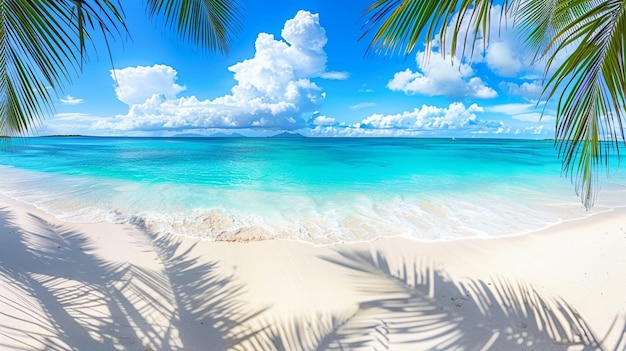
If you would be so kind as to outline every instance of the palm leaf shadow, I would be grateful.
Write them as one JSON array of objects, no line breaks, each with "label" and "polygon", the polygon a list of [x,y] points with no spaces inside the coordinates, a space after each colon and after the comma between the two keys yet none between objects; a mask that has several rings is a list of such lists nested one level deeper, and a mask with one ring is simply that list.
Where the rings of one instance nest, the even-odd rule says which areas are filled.
[{"label": "palm leaf shadow", "polygon": [[[529,350],[566,349],[573,347],[584,350],[600,350],[599,342],[580,315],[562,299],[542,297],[539,293],[527,284],[513,283],[504,279],[494,279],[493,283],[477,280],[453,282],[442,269],[412,260],[405,260],[394,268],[382,252],[338,252],[340,257],[325,257],[324,259],[351,270],[359,287],[364,293],[386,297],[361,303],[356,315],[369,315],[371,319],[384,320],[391,343],[419,345],[419,349],[430,350]],[[341,328],[348,328],[352,321],[347,321]],[[346,337],[344,344],[353,346]]]},{"label": "palm leaf shadow", "polygon": [[[277,351],[366,350],[390,350],[402,345],[418,350],[570,350],[602,350],[600,343],[582,317],[563,299],[543,297],[528,284],[514,283],[499,277],[490,282],[476,280],[452,281],[442,268],[414,260],[404,260],[394,265],[381,253],[337,251],[339,255],[321,258],[351,271],[352,280],[364,295],[378,297],[358,304],[357,308],[341,313],[336,312],[319,313],[313,316],[291,316],[286,319],[265,320],[256,336],[237,346],[233,350]],[[625,325],[615,351],[626,337]]]},{"label": "palm leaf shadow", "polygon": [[[264,326],[255,336],[236,346],[232,350],[247,351],[289,351],[293,350],[304,351],[343,350],[384,350],[388,349],[387,327],[382,321],[368,318],[366,314],[354,313],[346,315],[341,313],[333,312],[320,313],[312,315],[292,315],[285,318],[260,319],[260,323]],[[349,338],[349,342],[344,341]]]},{"label": "palm leaf shadow", "polygon": [[191,253],[196,244],[181,249],[182,239],[174,235],[165,235],[147,234],[152,238],[153,244],[168,274],[174,293],[180,324],[177,328],[180,334],[180,338],[186,345],[204,345],[209,349],[231,348],[254,336],[258,332],[248,327],[248,322],[263,313],[265,309],[250,310],[240,298],[244,291],[244,286],[236,283],[233,276],[223,277],[216,273],[217,262],[207,264],[198,256],[192,258]]},{"label": "palm leaf shadow", "polygon": [[13,295],[0,297],[0,348],[63,350],[105,350],[135,348],[149,348],[157,350],[179,350],[203,344],[209,349],[227,348],[253,336],[255,332],[246,327],[246,321],[263,311],[251,311],[238,299],[244,288],[231,277],[217,274],[217,262],[207,262],[192,256],[191,249],[179,250],[183,240],[159,237],[144,231],[148,239],[142,241],[147,251],[155,252],[166,274],[125,262],[109,260],[96,254],[89,236],[65,226],[56,225],[31,214],[28,219],[35,229],[24,230],[8,210],[0,208],[0,231],[4,231],[3,245],[0,249],[0,284],[10,285],[9,291],[19,291]]}]

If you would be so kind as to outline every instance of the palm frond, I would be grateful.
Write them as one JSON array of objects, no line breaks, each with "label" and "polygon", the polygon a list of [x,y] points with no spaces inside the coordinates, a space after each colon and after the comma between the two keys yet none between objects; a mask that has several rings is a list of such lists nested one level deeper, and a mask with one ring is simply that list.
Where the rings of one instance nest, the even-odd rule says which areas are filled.
[{"label": "palm frond", "polygon": [[517,2],[516,7],[512,12],[515,13],[515,18],[516,28],[522,35],[531,52],[535,54],[535,59],[539,59],[544,57],[548,54],[546,51],[557,34],[579,17],[598,4],[599,0],[574,2],[567,0],[532,0],[521,3]]},{"label": "palm frond", "polygon": [[[516,29],[526,37],[526,43],[538,59],[546,59],[544,75],[547,81],[542,96],[546,101],[558,97],[556,129],[555,137],[563,164],[563,174],[571,176],[583,204],[588,209],[593,206],[598,188],[598,172],[600,168],[609,169],[609,157],[614,152],[619,153],[619,142],[624,140],[624,115],[626,107],[626,69],[624,61],[624,39],[626,35],[626,6],[623,0],[602,1],[598,0],[504,0],[502,6],[503,20],[512,19]],[[398,52],[409,54],[422,39],[429,48],[432,38],[437,38],[446,49],[445,39],[451,37],[450,54],[455,56],[458,42],[462,42],[464,52],[471,42],[472,52],[477,39],[481,38],[486,46],[490,30],[490,14],[495,1],[483,0],[464,1],[444,0],[419,1],[415,0],[375,0],[363,14],[368,18],[362,38],[374,32],[369,49],[386,54]]]},{"label": "palm frond", "polygon": [[[494,4],[494,0],[478,0],[474,1],[448,0],[377,0],[368,6],[362,15],[366,18],[363,34],[360,39],[372,35],[368,50],[387,55],[398,53],[406,55],[414,51],[419,42],[424,41],[427,49],[432,45],[431,40],[437,37],[443,48],[447,47],[446,39],[448,35],[448,31],[452,29],[449,55],[454,57],[457,52],[459,39],[463,38],[462,52],[469,48],[473,53],[476,40],[481,39],[485,46],[489,36],[490,28],[491,10]],[[502,5],[502,12],[504,15],[515,0],[505,0]],[[468,32],[467,23],[470,27]]]},{"label": "palm frond", "polygon": [[0,9],[0,134],[16,135],[26,135],[47,115],[53,114],[53,93],[59,93],[72,77],[86,58],[85,53],[86,43],[92,39],[89,35],[96,25],[106,37],[119,32],[119,28],[125,28],[122,16],[115,4],[108,0],[98,1],[75,0],[57,1],[35,0],[4,0]]},{"label": "palm frond", "polygon": [[205,49],[216,50],[223,53],[227,53],[234,34],[240,30],[242,15],[236,2],[232,0],[147,0],[148,13],[153,17],[159,14],[164,16],[166,26],[175,27],[181,37],[195,45]]},{"label": "palm frond", "polygon": [[[557,33],[548,48],[555,48],[548,60],[548,68],[556,62],[556,55],[565,50],[573,50],[560,65],[547,82],[544,93],[547,99],[554,98],[558,94],[556,139],[559,147],[559,153],[563,160],[563,172],[572,176],[576,184],[576,188],[586,208],[592,207],[597,195],[597,174],[600,167],[609,169],[609,157],[613,151],[619,152],[619,141],[624,139],[624,114],[626,102],[626,78],[624,58],[624,39],[626,35],[626,4],[622,1],[613,0],[601,2],[576,18]],[[560,16],[559,9],[555,15]]]},{"label": "palm frond", "polygon": [[[0,135],[27,135],[45,117],[53,113],[54,97],[62,92],[64,85],[71,82],[73,76],[80,71],[90,49],[94,42],[94,35],[103,35],[109,57],[112,61],[111,52],[108,46],[110,41],[127,33],[121,0],[3,0],[0,9]],[[206,49],[227,52],[231,37],[239,28],[241,15],[236,2],[229,0],[146,0],[150,15],[164,14],[167,25],[176,28],[183,38],[187,39],[193,44]]]}]

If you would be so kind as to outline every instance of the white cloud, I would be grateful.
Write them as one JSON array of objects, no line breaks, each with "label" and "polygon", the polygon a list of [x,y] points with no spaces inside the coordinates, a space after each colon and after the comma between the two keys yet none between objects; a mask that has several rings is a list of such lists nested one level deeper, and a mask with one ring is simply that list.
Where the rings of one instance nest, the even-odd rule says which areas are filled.
[{"label": "white cloud", "polygon": [[447,107],[441,107],[424,105],[420,108],[416,108],[412,111],[406,111],[401,113],[385,115],[381,114],[374,114],[367,117],[360,122],[349,125],[319,125],[309,132],[314,136],[369,136],[406,137],[427,134],[457,134],[481,132],[496,134],[510,131],[502,122],[481,120],[475,114],[484,112],[482,108],[475,103],[467,107],[462,103],[457,102],[451,104]]},{"label": "white cloud", "polygon": [[323,49],[328,39],[319,22],[319,15],[300,10],[293,19],[287,20],[281,33],[284,40],[276,40],[272,34],[260,33],[255,43],[255,56],[228,67],[237,82],[230,94],[210,100],[201,100],[194,96],[176,98],[176,95],[186,88],[176,84],[177,73],[174,68],[162,65],[147,67],[130,67],[115,71],[118,85],[116,91],[118,98],[130,105],[128,114],[99,122],[94,127],[100,129],[129,130],[151,130],[166,129],[173,130],[213,128],[256,128],[292,130],[304,126],[303,114],[314,110],[324,100],[325,94],[319,86],[312,82],[310,78],[345,79],[348,74],[341,72],[326,72],[327,55]]},{"label": "white cloud", "polygon": [[[514,77],[527,76],[542,77],[545,64],[545,60],[534,60],[535,55],[527,49],[521,37],[514,27],[511,18],[503,18],[501,5],[495,5],[490,9],[489,20],[490,32],[486,42],[480,34],[475,41],[465,42],[466,38],[473,38],[476,26],[475,17],[465,16],[462,21],[456,41],[456,59],[462,62],[471,64],[484,63],[495,74],[501,77]],[[453,41],[453,33],[456,25],[458,13],[448,22],[445,40],[445,48],[438,39],[432,40],[433,47],[449,55]]]},{"label": "white cloud", "polygon": [[421,94],[429,96],[435,96],[440,95],[452,98],[474,97],[484,99],[495,98],[497,95],[496,91],[484,84],[481,78],[473,76],[474,72],[470,65],[461,62],[456,58],[444,57],[435,51],[426,57],[424,52],[418,52],[416,59],[419,71],[414,73],[410,68],[396,73],[392,79],[388,83],[387,87],[393,91],[401,91],[407,94]]},{"label": "white cloud", "polygon": [[536,100],[540,98],[542,94],[543,88],[542,81],[537,80],[530,82],[524,82],[520,84],[509,82],[503,83],[502,87],[511,95],[520,96],[529,100]]},{"label": "white cloud", "polygon": [[319,115],[321,116],[317,116],[313,121],[313,124],[317,126],[330,125],[332,125],[336,123],[336,122],[335,118]]},{"label": "white cloud", "polygon": [[514,40],[508,40],[502,40],[490,43],[488,46],[485,59],[488,66],[493,72],[501,76],[508,77],[514,77],[527,66],[523,63],[519,53],[520,53],[519,46],[515,46],[519,49],[513,50]]},{"label": "white cloud", "polygon": [[77,121],[82,122],[88,119],[94,120],[98,118],[85,113],[59,113],[55,114],[53,119],[59,121]]},{"label": "white cloud", "polygon": [[505,114],[510,115],[515,115],[520,114],[527,113],[533,110],[536,105],[532,103],[510,103],[506,104],[502,104],[490,106],[484,109],[488,112],[492,112]]},{"label": "white cloud", "polygon": [[455,129],[477,124],[476,112],[483,112],[482,108],[475,104],[473,104],[467,108],[461,103],[451,103],[448,108],[443,108],[432,106],[423,105],[421,109],[416,108],[412,111],[404,112],[400,114],[388,115],[375,114],[368,117],[358,124],[358,128],[385,129],[415,129],[419,130],[428,129]]},{"label": "white cloud", "polygon": [[349,78],[349,73],[345,72],[323,72],[320,76],[321,78],[333,80],[345,80]]},{"label": "white cloud", "polygon": [[350,109],[354,110],[363,109],[361,108],[375,107],[376,105],[376,103],[372,102],[364,102],[366,103],[361,103],[349,106]]},{"label": "white cloud", "polygon": [[74,96],[68,95],[64,98],[62,98],[60,99],[61,103],[68,105],[77,105],[82,103],[83,101],[83,99],[77,98],[72,97]]},{"label": "white cloud", "polygon": [[180,92],[184,91],[186,87],[176,84],[177,72],[171,67],[164,65],[155,65],[151,66],[141,66],[110,70],[111,76],[117,83],[115,89],[116,95],[119,100],[129,105],[138,104],[143,103],[154,95],[162,95],[167,98],[173,98]]},{"label": "white cloud", "polygon": [[521,129],[517,129],[514,134],[520,135],[518,134],[523,134],[538,135],[545,134],[543,125],[534,125],[536,126],[532,126]]},{"label": "white cloud", "polygon": [[534,103],[511,103],[507,104],[503,104],[486,107],[485,110],[489,112],[507,115],[516,120],[527,122],[543,122],[554,121],[555,117],[550,114],[544,113],[543,106],[541,107]]}]

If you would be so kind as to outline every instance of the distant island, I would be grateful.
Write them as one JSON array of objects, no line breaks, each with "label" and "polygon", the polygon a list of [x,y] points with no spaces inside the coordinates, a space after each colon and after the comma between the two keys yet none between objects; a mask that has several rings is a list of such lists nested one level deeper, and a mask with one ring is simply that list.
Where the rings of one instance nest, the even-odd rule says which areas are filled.
[{"label": "distant island", "polygon": [[297,133],[284,132],[273,136],[270,137],[272,138],[306,138],[304,135]]}]

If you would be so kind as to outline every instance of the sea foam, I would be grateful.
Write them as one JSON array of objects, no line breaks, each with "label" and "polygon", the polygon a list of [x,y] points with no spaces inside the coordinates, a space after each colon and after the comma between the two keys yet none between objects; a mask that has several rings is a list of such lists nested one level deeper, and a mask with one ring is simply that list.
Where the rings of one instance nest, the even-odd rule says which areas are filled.
[{"label": "sea foam", "polygon": [[539,141],[371,139],[281,140],[258,139],[224,140],[207,139],[61,138],[35,138],[2,153],[0,194],[35,206],[65,221],[129,223],[155,233],[171,233],[210,240],[243,241],[281,238],[324,244],[370,240],[385,236],[404,236],[422,240],[450,240],[474,237],[494,237],[522,234],[624,205],[626,176],[617,172],[610,180],[604,181],[594,209],[586,212],[569,179],[562,177],[552,144]]},{"label": "sea foam", "polygon": [[64,221],[89,223],[96,222],[131,223],[153,233],[171,233],[208,240],[237,241],[276,239],[292,239],[318,244],[364,241],[386,236],[404,236],[422,240],[448,240],[475,237],[495,237],[513,235],[534,231],[568,220],[584,217],[611,208],[604,203],[619,203],[618,198],[623,198],[625,190],[614,190],[605,194],[591,212],[585,211],[575,195],[567,195],[568,186],[559,193],[552,187],[550,197],[538,190],[511,187],[491,191],[428,195],[368,194],[358,193],[292,194],[252,191],[239,191],[167,184],[149,184],[58,175],[22,170],[11,167],[0,166],[3,181],[0,190],[1,194],[32,205]]}]

